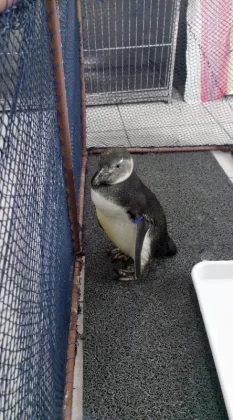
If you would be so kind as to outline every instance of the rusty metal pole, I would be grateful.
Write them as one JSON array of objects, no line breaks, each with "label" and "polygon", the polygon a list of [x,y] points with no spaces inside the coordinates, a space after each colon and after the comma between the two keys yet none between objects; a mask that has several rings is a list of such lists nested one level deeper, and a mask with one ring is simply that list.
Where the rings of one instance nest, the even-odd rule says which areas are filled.
[{"label": "rusty metal pole", "polygon": [[[218,145],[216,146],[191,146],[169,147],[129,147],[127,148],[130,153],[156,153],[185,152],[206,151],[214,151],[218,150],[227,152],[232,151],[233,151],[233,146],[225,146]],[[103,152],[107,148],[94,148],[89,150],[88,154],[99,154]]]},{"label": "rusty metal pole", "polygon": [[79,249],[76,260],[74,276],[73,280],[72,299],[70,322],[70,326],[68,340],[67,365],[66,366],[66,379],[64,400],[63,409],[63,419],[71,418],[72,412],[73,395],[74,373],[76,349],[77,333],[78,310],[79,288],[79,278],[82,266],[82,254],[83,250],[82,245],[82,232],[83,218],[84,196],[85,179],[87,160],[86,135],[86,102],[85,91],[84,68],[83,40],[82,29],[81,1],[77,0],[77,16],[79,28],[79,39],[76,40],[79,42],[79,62],[81,95],[81,127],[82,149],[82,165],[78,200],[77,204],[78,212],[79,236]]},{"label": "rusty metal pole", "polygon": [[62,152],[64,159],[64,165],[66,177],[66,185],[68,197],[68,204],[76,253],[75,269],[73,279],[71,303],[70,322],[68,340],[67,358],[65,387],[63,409],[63,419],[71,418],[72,412],[72,403],[74,376],[74,370],[76,347],[78,310],[79,288],[79,277],[82,265],[82,234],[83,214],[84,192],[85,179],[87,159],[86,140],[86,104],[85,97],[84,66],[82,32],[81,3],[77,1],[77,17],[79,24],[79,36],[80,54],[80,60],[79,65],[80,71],[81,95],[81,118],[82,128],[81,132],[82,142],[82,164],[80,184],[78,201],[76,206],[74,183],[69,126],[67,105],[64,76],[64,69],[62,57],[62,50],[59,15],[55,0],[47,0],[47,8],[49,20],[49,26],[51,33],[51,41],[54,70],[54,75],[56,82],[56,92],[58,99],[58,115],[60,134],[62,145]]},{"label": "rusty metal pole", "polygon": [[9,9],[17,4],[20,0],[0,0],[0,14],[4,12],[5,10]]},{"label": "rusty metal pole", "polygon": [[71,223],[72,235],[73,243],[76,254],[79,249],[79,238],[77,214],[74,179],[70,134],[67,101],[65,85],[64,64],[63,65],[62,46],[60,28],[59,13],[55,0],[47,0],[46,5],[47,5],[48,23],[51,35],[51,48],[55,82],[56,82],[57,108],[60,137],[62,148],[63,163],[64,167],[69,215]]},{"label": "rusty metal pole", "polygon": [[77,328],[78,306],[78,294],[79,288],[78,281],[78,277],[80,273],[82,261],[78,253],[80,250],[80,237],[78,225],[78,215],[76,203],[74,177],[72,161],[72,155],[69,124],[67,102],[65,84],[65,79],[60,28],[59,12],[55,0],[47,0],[48,23],[51,35],[51,45],[54,74],[56,85],[58,120],[65,174],[66,186],[69,214],[71,222],[72,235],[74,247],[76,254],[75,268],[74,272],[72,288],[70,319],[67,354],[66,373],[63,408],[63,418],[70,418],[72,411],[72,400],[75,356]]},{"label": "rusty metal pole", "polygon": [[82,264],[82,256],[77,256],[75,264],[75,268],[74,273],[72,291],[72,297],[70,317],[70,322],[68,340],[67,358],[66,369],[66,374],[64,396],[63,409],[62,418],[67,419],[71,418],[72,414],[73,389],[74,379],[74,372],[76,351],[77,333],[78,308],[79,292],[79,277],[81,272]]}]

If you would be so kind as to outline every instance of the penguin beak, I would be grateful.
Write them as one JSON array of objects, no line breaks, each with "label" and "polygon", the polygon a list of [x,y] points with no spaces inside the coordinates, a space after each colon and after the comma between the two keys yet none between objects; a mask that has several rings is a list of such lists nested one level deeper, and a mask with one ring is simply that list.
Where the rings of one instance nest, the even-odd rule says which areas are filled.
[{"label": "penguin beak", "polygon": [[108,175],[105,169],[106,168],[103,168],[98,171],[97,172],[94,177],[92,182],[93,184],[93,186],[98,186],[102,183],[105,183],[107,179],[107,175]]}]

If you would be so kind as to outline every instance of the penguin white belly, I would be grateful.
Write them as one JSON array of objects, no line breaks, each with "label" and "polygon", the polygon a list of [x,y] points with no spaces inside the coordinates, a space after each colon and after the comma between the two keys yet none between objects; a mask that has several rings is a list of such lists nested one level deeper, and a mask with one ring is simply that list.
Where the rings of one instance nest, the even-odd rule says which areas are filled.
[{"label": "penguin white belly", "polygon": [[136,226],[130,219],[124,208],[107,199],[100,194],[96,191],[92,189],[91,192],[91,197],[94,204],[96,208],[96,211],[99,222],[105,231],[107,235],[114,245],[118,248],[124,253],[134,259],[135,254],[136,234]]}]

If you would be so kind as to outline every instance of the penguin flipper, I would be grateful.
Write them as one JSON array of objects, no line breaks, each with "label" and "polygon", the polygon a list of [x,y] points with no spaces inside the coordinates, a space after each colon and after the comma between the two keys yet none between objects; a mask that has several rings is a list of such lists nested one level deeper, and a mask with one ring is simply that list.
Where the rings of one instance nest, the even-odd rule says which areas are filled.
[{"label": "penguin flipper", "polygon": [[144,218],[138,222],[137,223],[136,243],[135,250],[135,270],[136,278],[139,279],[140,279],[142,273],[141,266],[141,255],[144,239],[149,227],[149,225],[148,221]]}]

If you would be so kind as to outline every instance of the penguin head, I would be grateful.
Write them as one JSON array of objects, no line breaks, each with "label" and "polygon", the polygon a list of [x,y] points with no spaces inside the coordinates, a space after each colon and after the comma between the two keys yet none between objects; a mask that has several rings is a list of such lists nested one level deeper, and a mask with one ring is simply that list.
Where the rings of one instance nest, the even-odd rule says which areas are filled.
[{"label": "penguin head", "polygon": [[105,152],[101,154],[98,166],[98,170],[94,176],[92,182],[93,186],[97,186],[101,184],[110,185],[117,184],[123,182],[130,177],[133,171],[134,165],[133,160],[130,154],[126,148],[114,148]]}]

